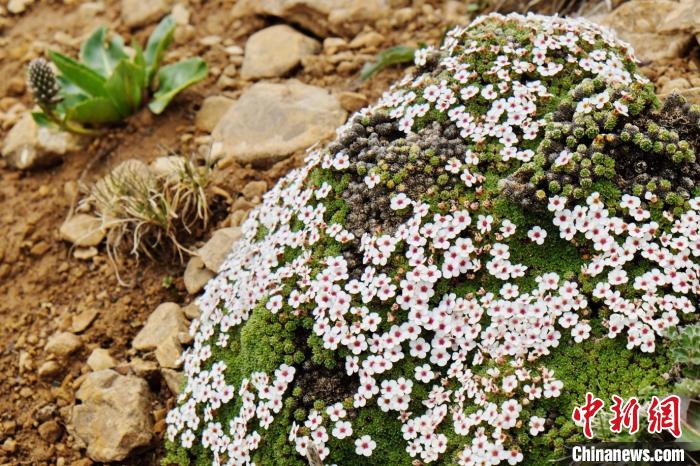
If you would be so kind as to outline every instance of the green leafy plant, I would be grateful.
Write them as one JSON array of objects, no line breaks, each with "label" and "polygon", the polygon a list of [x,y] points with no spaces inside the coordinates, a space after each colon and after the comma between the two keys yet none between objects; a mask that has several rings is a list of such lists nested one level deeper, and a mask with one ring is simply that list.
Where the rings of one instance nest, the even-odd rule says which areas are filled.
[{"label": "green leafy plant", "polygon": [[684,444],[684,449],[691,451],[700,451],[700,402],[697,398],[683,398],[682,401],[681,437],[676,441]]},{"label": "green leafy plant", "polygon": [[379,72],[388,66],[413,62],[416,49],[412,47],[404,46],[395,46],[382,51],[377,56],[374,62],[365,64],[361,72],[361,79],[366,80],[375,74]]},{"label": "green leafy plant", "polygon": [[150,36],[144,50],[135,40],[131,47],[133,53],[128,53],[120,36],[106,37],[106,29],[101,27],[94,31],[81,47],[78,61],[54,51],[49,52],[49,57],[60,73],[57,77],[48,62],[42,59],[33,60],[28,67],[29,84],[37,104],[41,110],[32,114],[38,125],[54,127],[81,134],[94,134],[98,132],[96,126],[119,122],[138,111],[149,97],[148,107],[154,114],[160,114],[175,96],[184,89],[204,79],[208,71],[206,63],[197,56],[161,67],[164,54],[172,41],[175,23],[171,16],[166,16],[158,25]]},{"label": "green leafy plant", "polygon": [[687,325],[678,330],[673,330],[669,336],[672,344],[671,352],[674,362],[681,367],[681,376],[675,387],[675,392],[682,397],[682,417],[681,424],[682,435],[677,441],[683,443],[685,449],[692,451],[700,450],[700,328],[700,324]]},{"label": "green leafy plant", "polygon": [[675,332],[670,336],[673,344],[671,348],[671,353],[675,361],[680,364],[687,366],[700,366],[700,324],[694,324],[686,326]]}]

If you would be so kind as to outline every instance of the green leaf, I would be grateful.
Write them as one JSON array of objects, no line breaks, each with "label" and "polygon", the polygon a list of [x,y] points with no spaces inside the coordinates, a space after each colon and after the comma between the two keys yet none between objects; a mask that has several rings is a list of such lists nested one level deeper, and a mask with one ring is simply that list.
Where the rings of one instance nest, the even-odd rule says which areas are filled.
[{"label": "green leaf", "polygon": [[361,79],[365,80],[388,66],[392,65],[413,62],[416,49],[411,47],[403,46],[396,46],[385,50],[378,54],[374,63],[366,63],[361,72]]},{"label": "green leaf", "polygon": [[685,443],[684,448],[689,451],[700,451],[700,402],[696,399],[682,398],[682,411],[685,407],[681,422],[681,437],[675,440],[678,442]]},{"label": "green leaf", "polygon": [[68,96],[56,106],[56,109],[59,114],[65,114],[70,112],[70,109],[74,107],[82,102],[86,100],[92,99],[93,97],[82,94],[74,94]]},{"label": "green leaf", "polygon": [[64,78],[87,93],[91,96],[106,96],[106,91],[104,87],[105,82],[105,78],[85,65],[59,53],[52,51],[49,53],[50,57],[62,74]]},{"label": "green leaf", "polygon": [[147,68],[145,56],[143,50],[138,42],[134,40],[132,43],[132,47],[135,53],[133,59],[133,63],[137,66],[142,70],[143,79],[142,88],[147,89],[149,85],[146,69]]},{"label": "green leaf", "polygon": [[109,43],[105,44],[105,38],[106,30],[103,26],[94,31],[88,39],[82,44],[79,57],[80,61],[107,79],[111,75],[114,69],[120,61],[129,58],[123,47],[123,39],[119,36],[115,36]]},{"label": "green leaf", "polygon": [[175,95],[184,89],[204,79],[208,73],[207,65],[202,59],[195,57],[178,62],[174,64],[163,67],[158,74],[159,85],[158,89],[149,105],[149,109],[156,114],[160,114],[166,107]]},{"label": "green leaf", "polygon": [[127,60],[122,60],[116,67],[105,85],[110,99],[123,118],[127,117],[135,112],[140,108],[144,91],[143,85],[144,81],[143,77],[144,69]]},{"label": "green leaf", "polygon": [[81,123],[98,124],[113,123],[121,121],[122,117],[119,111],[108,97],[95,97],[88,100],[83,101],[68,110],[67,119]]},{"label": "green leaf", "polygon": [[33,119],[39,127],[43,127],[55,129],[59,127],[43,112],[32,112],[31,114]]},{"label": "green leaf", "polygon": [[57,80],[60,86],[59,96],[64,99],[71,96],[81,95],[85,97],[90,97],[90,95],[67,79],[63,75],[58,75]]},{"label": "green leaf", "polygon": [[63,76],[59,75],[57,79],[60,85],[60,89],[59,93],[60,101],[56,106],[56,112],[61,116],[65,115],[73,107],[83,101],[92,98],[90,95],[67,79]]},{"label": "green leaf", "polygon": [[157,73],[165,51],[171,43],[176,25],[174,20],[170,14],[159,23],[149,38],[145,49],[146,77],[147,83],[150,85]]}]

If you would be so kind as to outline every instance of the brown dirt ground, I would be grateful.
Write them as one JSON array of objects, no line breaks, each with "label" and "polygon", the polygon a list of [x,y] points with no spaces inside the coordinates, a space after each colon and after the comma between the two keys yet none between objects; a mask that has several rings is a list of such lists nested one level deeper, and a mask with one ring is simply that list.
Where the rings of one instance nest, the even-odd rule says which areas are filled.
[{"label": "brown dirt ground", "polygon": [[[235,97],[249,84],[236,79],[226,83],[215,75],[230,63],[222,47],[205,47],[196,40],[209,35],[221,35],[225,45],[244,45],[247,35],[278,20],[267,18],[247,18],[233,22],[224,12],[229,11],[233,2],[216,1],[212,2],[188,2],[196,37],[172,45],[173,56],[201,55],[216,74],[178,97],[163,115],[155,117],[144,111],[53,168],[23,174],[0,163],[0,400],[0,465],[33,465],[60,464],[82,466],[93,464],[65,428],[57,441],[46,442],[36,430],[41,422],[54,418],[63,428],[69,416],[75,390],[88,370],[84,362],[94,347],[107,348],[120,363],[125,364],[135,355],[129,344],[155,306],[164,301],[187,303],[193,298],[187,295],[182,280],[183,267],[175,261],[146,262],[130,259],[121,267],[122,279],[135,285],[127,288],[119,284],[102,245],[97,256],[87,261],[74,259],[70,245],[60,240],[57,230],[73,205],[77,184],[88,184],[124,159],[138,158],[148,162],[170,150],[187,155],[197,151],[199,135],[192,122],[203,96],[223,94]],[[31,105],[31,97],[24,84],[24,66],[49,46],[75,55],[80,38],[102,23],[114,28],[129,42],[132,36],[119,21],[119,2],[108,0],[102,13],[92,18],[78,13],[78,2],[39,1],[21,16],[0,18],[0,110],[5,117],[0,132],[2,138],[12,123],[13,107]],[[347,91],[362,92],[371,102],[402,70],[388,69],[365,83],[356,77],[361,64],[379,50],[393,45],[422,42],[436,44],[451,21],[439,1],[415,1],[412,6],[422,13],[399,25],[392,19],[377,27],[385,40],[378,48],[354,50],[349,59],[337,64],[322,55],[306,63],[293,76],[303,82],[323,86],[335,92]],[[49,358],[43,351],[47,338],[56,331],[70,328],[72,316],[88,308],[100,311],[94,323],[81,334],[85,345],[67,360],[59,361],[63,372],[53,380],[40,380],[36,369]],[[229,167],[222,187],[234,200],[247,181],[263,179],[270,184],[302,159],[299,154],[265,171],[244,167]],[[156,400],[153,406],[157,432],[163,433],[163,416],[173,400],[166,386],[156,379],[151,381]],[[647,68],[653,78],[684,76],[688,61],[668,64],[655,64]],[[156,465],[161,453],[159,435],[152,447],[122,464]],[[135,38],[143,42],[153,26],[136,30]]]},{"label": "brown dirt ground", "polygon": [[[0,163],[0,385],[0,465],[72,464],[85,466],[93,463],[65,429],[57,442],[47,442],[37,433],[40,423],[53,418],[64,428],[74,399],[74,391],[88,370],[84,362],[94,347],[108,348],[116,360],[125,365],[134,354],[129,344],[152,310],[163,301],[190,302],[182,281],[183,267],[176,261],[147,262],[130,259],[120,268],[123,281],[136,284],[129,289],[119,284],[102,245],[99,255],[88,261],[74,259],[70,245],[59,238],[58,229],[72,207],[77,184],[88,184],[124,159],[137,158],[148,162],[170,150],[189,155],[197,150],[193,120],[202,98],[222,93],[235,98],[247,84],[238,81],[224,90],[214,75],[176,99],[162,116],[153,117],[147,110],[135,116],[123,127],[117,128],[54,168],[26,173],[17,172]],[[19,103],[29,107],[32,99],[24,84],[24,66],[48,46],[76,54],[77,46],[67,46],[60,33],[80,38],[101,24],[119,25],[119,2],[107,1],[105,12],[96,18],[85,18],[77,13],[77,4],[48,2],[33,5],[28,12],[5,21],[0,40],[0,75],[8,78],[0,80],[0,111],[6,112]],[[275,21],[269,18],[251,18],[233,23],[218,11],[229,11],[231,2],[208,2],[199,6],[190,5],[190,24],[195,26],[197,39],[214,34],[243,47],[249,34]],[[53,380],[40,380],[36,371],[48,358],[43,349],[49,336],[70,327],[72,316],[86,309],[95,309],[100,312],[94,323],[80,335],[85,343],[80,351],[60,363],[63,372]],[[341,73],[328,74],[328,63],[318,62],[296,72],[295,78],[337,91],[358,91],[373,99],[402,72],[390,69],[365,84],[356,77],[361,61],[348,67]],[[224,188],[233,198],[248,181],[262,179],[269,184],[303,159],[300,153],[264,172],[246,167],[229,167]],[[173,44],[174,54],[201,55],[213,69],[223,69],[228,64],[226,53],[201,46],[193,39],[184,45]],[[155,395],[153,409],[156,419],[162,418],[173,397],[159,379],[151,383]],[[142,465],[158,464],[160,435],[149,450],[135,455],[125,464]],[[416,40],[436,41],[441,32],[431,29],[428,21],[410,26]],[[410,41],[406,34],[387,36],[387,46]],[[137,31],[136,37],[143,42],[153,26]],[[118,25],[117,31],[129,42],[129,31]],[[47,405],[57,410],[48,418],[42,415]],[[3,137],[12,124],[5,123],[0,133]],[[172,279],[172,286],[164,287],[164,279]],[[162,430],[163,421],[156,423],[156,430]]]}]

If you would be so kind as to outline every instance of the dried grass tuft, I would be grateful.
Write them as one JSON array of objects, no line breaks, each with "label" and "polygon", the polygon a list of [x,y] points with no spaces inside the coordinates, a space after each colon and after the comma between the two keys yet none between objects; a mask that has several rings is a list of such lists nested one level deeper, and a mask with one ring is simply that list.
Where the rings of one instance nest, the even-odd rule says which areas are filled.
[{"label": "dried grass tuft", "polygon": [[102,226],[107,232],[107,251],[114,263],[124,252],[138,257],[144,256],[154,260],[164,255],[175,255],[182,262],[185,256],[193,253],[184,245],[207,229],[211,214],[209,192],[212,168],[208,161],[199,166],[194,160],[181,157],[168,157],[168,170],[154,171],[140,161],[128,161],[118,166],[93,186],[84,202],[102,221]]}]

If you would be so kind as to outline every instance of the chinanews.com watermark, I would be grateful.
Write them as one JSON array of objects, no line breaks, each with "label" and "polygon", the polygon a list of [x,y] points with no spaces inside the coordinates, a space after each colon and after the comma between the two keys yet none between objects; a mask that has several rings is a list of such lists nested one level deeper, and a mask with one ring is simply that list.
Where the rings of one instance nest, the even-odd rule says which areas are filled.
[{"label": "chinanews.com watermark", "polygon": [[[610,416],[606,424],[609,431],[615,434],[636,434],[643,429],[640,417],[646,420],[646,431],[650,434],[665,434],[676,440],[669,442],[624,443],[616,442],[586,443],[575,444],[569,447],[572,465],[667,465],[671,466],[700,465],[700,459],[697,454],[698,444],[682,443],[681,400],[678,395],[669,395],[662,398],[653,395],[647,403],[642,404],[635,396],[626,400],[617,395],[612,395],[612,402],[609,409]],[[585,403],[574,408],[571,419],[581,428],[584,435],[589,441],[594,440],[593,422],[596,415],[604,411],[605,401],[588,392],[585,397]]]},{"label": "chinanews.com watermark", "polygon": [[579,444],[569,447],[572,466],[595,465],[652,465],[689,466],[699,464],[697,455],[693,455],[691,451],[685,449],[691,445],[673,442],[661,443],[609,443]]}]

